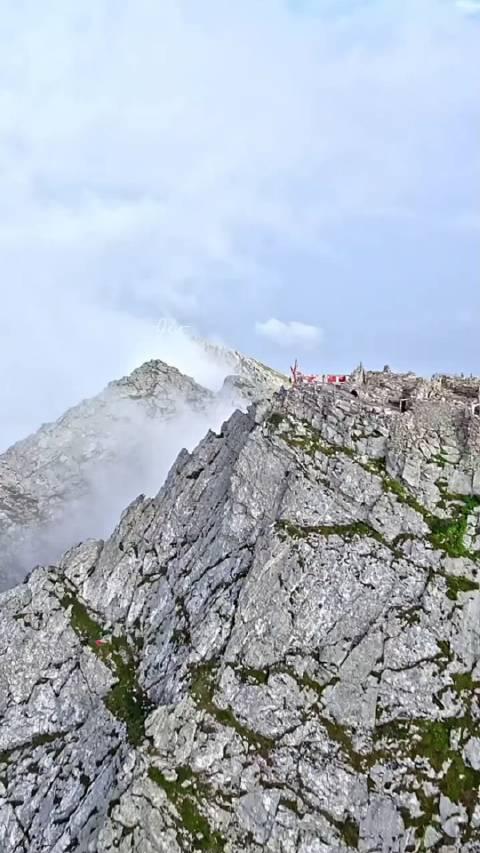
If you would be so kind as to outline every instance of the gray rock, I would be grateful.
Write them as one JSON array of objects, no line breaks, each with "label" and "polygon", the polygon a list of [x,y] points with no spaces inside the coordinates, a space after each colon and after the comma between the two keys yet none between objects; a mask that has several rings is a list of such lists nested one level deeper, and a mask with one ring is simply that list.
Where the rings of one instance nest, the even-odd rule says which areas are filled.
[{"label": "gray rock", "polygon": [[432,826],[428,826],[425,832],[424,839],[424,847],[428,850],[435,847],[442,839],[442,834],[433,827]]},{"label": "gray rock", "polygon": [[480,738],[476,737],[471,737],[465,746],[463,753],[466,763],[476,771],[480,771]]},{"label": "gray rock", "polygon": [[[462,404],[465,388],[443,382],[418,386],[416,377],[387,374],[364,374],[361,393],[299,387],[229,418],[219,435],[209,431],[193,453],[181,452],[156,497],[136,499],[124,512],[111,537],[72,547],[57,564],[35,569],[24,584],[0,595],[0,849],[6,853],[74,850],[107,853],[179,853],[193,850],[301,853],[402,853],[441,845],[455,853],[480,850],[479,769],[476,729],[480,713],[478,556],[467,537],[480,438]],[[458,467],[470,491],[462,497],[450,491]],[[402,415],[394,405],[396,393],[411,393],[412,407]],[[437,413],[435,394],[445,396]]]}]

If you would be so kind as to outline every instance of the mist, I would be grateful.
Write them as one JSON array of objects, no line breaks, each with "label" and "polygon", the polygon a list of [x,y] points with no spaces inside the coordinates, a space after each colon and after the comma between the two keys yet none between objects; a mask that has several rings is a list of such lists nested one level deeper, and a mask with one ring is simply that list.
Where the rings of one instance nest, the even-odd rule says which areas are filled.
[{"label": "mist", "polygon": [[[141,494],[153,498],[158,492],[181,449],[192,451],[210,429],[217,432],[236,408],[245,408],[243,400],[211,396],[207,398],[202,411],[188,406],[180,396],[169,399],[176,412],[164,417],[148,410],[148,400],[137,401],[123,399],[108,404],[108,418],[98,422],[98,431],[93,440],[89,437],[90,426],[87,419],[78,421],[78,426],[86,431],[76,442],[75,438],[61,448],[66,458],[63,465],[57,465],[54,474],[47,472],[47,480],[39,482],[38,495],[44,514],[50,514],[50,520],[43,519],[40,525],[31,517],[5,537],[0,536],[0,589],[8,588],[23,580],[32,567],[41,564],[55,564],[66,550],[81,541],[107,538],[118,523],[122,512]],[[42,439],[35,435],[31,440],[31,452],[38,454],[37,463],[42,464]],[[48,488],[58,491],[56,500],[49,499]],[[27,490],[31,483],[19,481]],[[22,453],[23,466],[27,458]],[[214,379],[214,371],[207,375]],[[208,369],[208,360],[203,369]]]},{"label": "mist", "polygon": [[[143,0],[113,8],[110,0],[48,0],[3,4],[0,61],[0,167],[2,178],[0,217],[1,304],[0,309],[0,448],[6,447],[148,358],[160,357],[195,375],[196,364],[181,366],[182,348],[165,346],[156,321],[172,316],[282,370],[297,356],[308,371],[348,370],[362,358],[370,366],[385,364],[425,371],[480,369],[476,335],[480,306],[478,276],[480,67],[478,60],[479,16],[464,13],[465,4],[447,0],[331,2],[324,0],[244,0],[241,4],[179,0],[165,5]],[[318,348],[310,350],[311,337],[291,336],[306,324],[317,330]],[[285,335],[272,335],[275,325],[289,330],[290,348],[285,353]]]},{"label": "mist", "polygon": [[[9,353],[8,359],[0,359],[0,453],[42,426],[61,417],[67,409],[101,392],[108,383],[130,373],[137,367],[150,359],[160,359],[212,391],[219,390],[228,371],[228,365],[220,359],[213,359],[193,337],[194,326],[187,328],[170,318],[161,318],[156,321],[133,317],[121,311],[116,311],[74,300],[58,300],[55,317],[58,327],[54,335],[51,331],[51,303],[42,304],[39,299],[26,305],[22,316],[15,316],[14,308],[0,316],[1,349]],[[17,364],[20,374],[16,373],[11,362],[12,352],[18,352]]]}]

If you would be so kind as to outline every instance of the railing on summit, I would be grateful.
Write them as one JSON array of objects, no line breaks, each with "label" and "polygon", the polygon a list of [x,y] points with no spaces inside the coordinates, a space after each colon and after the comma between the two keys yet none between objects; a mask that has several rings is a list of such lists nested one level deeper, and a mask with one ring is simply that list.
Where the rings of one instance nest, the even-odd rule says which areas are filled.
[{"label": "railing on summit", "polygon": [[345,384],[350,380],[350,376],[345,374],[305,374],[299,369],[297,359],[294,364],[290,369],[291,373],[291,382],[293,386],[304,385],[322,385],[326,384],[331,385],[341,385]]}]

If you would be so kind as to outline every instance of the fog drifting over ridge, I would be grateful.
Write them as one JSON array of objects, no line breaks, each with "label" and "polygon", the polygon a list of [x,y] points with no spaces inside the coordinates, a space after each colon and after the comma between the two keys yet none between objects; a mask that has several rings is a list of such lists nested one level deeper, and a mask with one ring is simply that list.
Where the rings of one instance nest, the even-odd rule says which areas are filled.
[{"label": "fog drifting over ridge", "polygon": [[[107,537],[118,523],[121,513],[140,493],[152,497],[159,491],[180,450],[192,451],[210,429],[217,431],[235,408],[243,408],[246,403],[232,393],[216,396],[184,380],[174,371],[168,371],[168,383],[150,395],[138,396],[134,385],[125,393],[121,386],[115,386],[97,399],[85,402],[67,413],[60,421],[45,428],[0,457],[0,504],[2,508],[2,523],[0,527],[0,588],[7,588],[22,580],[28,570],[39,563],[55,563],[66,549],[86,539]],[[210,365],[210,379],[217,378]],[[204,371],[209,366],[205,358]]]},{"label": "fog drifting over ridge", "polygon": [[[71,382],[67,383],[69,364],[61,362],[61,341],[52,342],[47,365],[32,361],[28,387],[19,388],[14,375],[5,376],[2,392],[5,402],[0,421],[0,453],[17,441],[36,431],[42,424],[60,418],[68,408],[76,405],[86,398],[100,393],[108,383],[127,375],[148,360],[158,359],[191,377],[200,385],[212,391],[218,391],[229,371],[228,365],[220,359],[212,357],[193,336],[193,331],[170,319],[163,319],[156,323],[140,320],[119,314],[106,315],[101,311],[90,310],[83,318],[101,333],[103,323],[108,322],[109,336],[102,346],[102,359],[97,361],[98,349],[91,352],[85,351],[84,373],[72,373]],[[119,361],[124,366],[121,374],[112,373]],[[11,409],[6,405],[10,395]],[[60,351],[55,359],[56,347]]]},{"label": "fog drifting over ridge", "polygon": [[[162,316],[173,316],[208,338],[218,335],[230,345],[284,370],[297,354],[307,370],[346,371],[361,358],[373,368],[387,362],[400,369],[480,371],[475,335],[480,309],[477,263],[480,211],[478,19],[474,4],[435,0],[355,2],[248,0],[238,5],[209,0],[200,5],[184,0],[161,5],[149,0],[114,7],[109,0],[26,2],[3,9],[0,60],[0,168],[3,180],[0,213],[1,310],[0,315],[0,446],[5,447],[148,358],[163,356],[155,324]],[[318,347],[302,349],[298,333],[289,350],[280,350],[275,329],[301,330],[307,324]]]}]

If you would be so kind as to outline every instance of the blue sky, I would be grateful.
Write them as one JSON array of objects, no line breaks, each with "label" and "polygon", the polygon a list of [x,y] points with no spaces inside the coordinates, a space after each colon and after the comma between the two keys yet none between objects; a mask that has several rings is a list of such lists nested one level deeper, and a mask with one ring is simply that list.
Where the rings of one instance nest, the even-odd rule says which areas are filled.
[{"label": "blue sky", "polygon": [[348,370],[358,362],[428,373],[443,370],[480,373],[479,317],[480,313],[480,63],[477,57],[480,23],[475,0],[351,0],[245,0],[239,5],[220,0],[119,1],[107,0],[23,0],[3,10],[0,37],[0,247],[2,307],[0,318],[0,446],[24,433],[149,357],[175,358],[155,324],[165,315],[283,369],[296,357],[308,370]]}]

